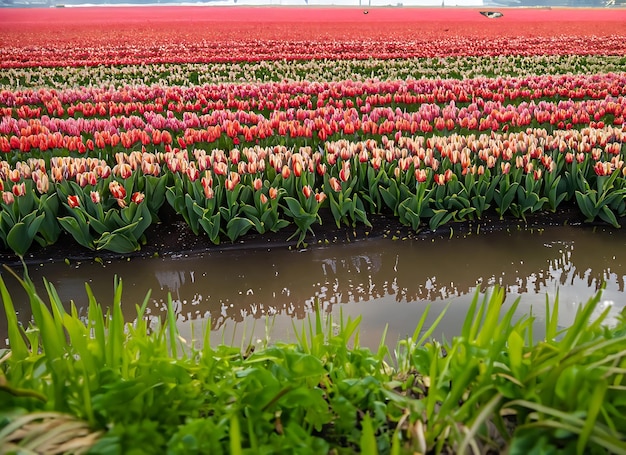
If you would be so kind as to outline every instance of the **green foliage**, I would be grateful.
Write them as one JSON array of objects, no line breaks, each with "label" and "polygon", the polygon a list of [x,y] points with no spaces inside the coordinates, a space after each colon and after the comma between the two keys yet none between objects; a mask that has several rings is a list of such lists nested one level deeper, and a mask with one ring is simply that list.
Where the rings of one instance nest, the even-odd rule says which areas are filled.
[{"label": "green foliage", "polygon": [[586,179],[582,178],[583,190],[577,190],[575,194],[579,208],[586,218],[589,223],[598,217],[607,223],[619,228],[620,226],[618,222],[613,208],[621,208],[618,213],[622,217],[626,212],[623,207],[623,203],[626,193],[626,188],[615,188],[616,180],[621,173],[615,170],[610,176],[598,176],[596,180],[596,188],[592,189],[589,183]]},{"label": "green foliage", "polygon": [[88,444],[91,453],[325,453],[329,452],[400,453],[451,451],[456,453],[494,451],[514,453],[626,453],[626,402],[623,398],[626,332],[626,322],[622,317],[612,329],[605,325],[606,311],[596,315],[601,292],[580,307],[571,328],[558,328],[558,296],[552,304],[546,299],[545,340],[538,342],[533,339],[533,317],[514,318],[519,300],[504,308],[504,291],[497,287],[484,294],[476,293],[460,333],[449,342],[439,343],[431,337],[444,312],[426,329],[426,310],[412,336],[399,342],[392,358],[382,339],[377,353],[359,346],[359,319],[323,317],[319,309],[296,330],[297,344],[260,345],[243,350],[225,345],[213,347],[207,341],[200,347],[179,337],[170,299],[167,318],[149,329],[144,315],[149,296],[137,308],[136,322],[125,322],[121,311],[122,283],[115,280],[113,302],[105,314],[88,287],[89,305],[87,318],[80,318],[73,304],[67,312],[53,287],[46,282],[47,302],[38,295],[28,278],[21,281],[30,299],[34,322],[27,330],[19,326],[14,314],[12,301],[0,276],[0,291],[8,318],[11,353],[0,354],[0,443],[16,448],[39,447],[34,441],[51,442],[27,437],[35,428],[29,423],[39,419],[48,426],[63,423],[63,441]]}]

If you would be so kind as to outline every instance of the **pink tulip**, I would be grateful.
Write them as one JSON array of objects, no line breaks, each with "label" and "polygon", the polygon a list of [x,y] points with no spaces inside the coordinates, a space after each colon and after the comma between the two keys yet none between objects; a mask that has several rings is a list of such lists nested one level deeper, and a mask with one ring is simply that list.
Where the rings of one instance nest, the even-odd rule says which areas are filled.
[{"label": "pink tulip", "polygon": [[4,191],[2,194],[3,202],[7,205],[11,205],[14,201],[14,195],[13,193],[8,191]]}]

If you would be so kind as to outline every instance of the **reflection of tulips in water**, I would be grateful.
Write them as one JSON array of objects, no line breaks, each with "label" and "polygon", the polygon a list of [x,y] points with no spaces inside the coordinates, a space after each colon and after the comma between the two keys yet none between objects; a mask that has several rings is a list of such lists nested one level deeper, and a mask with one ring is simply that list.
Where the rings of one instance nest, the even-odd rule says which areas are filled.
[{"label": "reflection of tulips in water", "polygon": [[[354,305],[360,302],[393,303],[398,306],[384,305],[385,311],[410,312],[406,303],[417,304],[437,301],[444,302],[473,293],[477,286],[484,289],[495,284],[501,285],[510,293],[540,295],[560,289],[561,294],[575,297],[594,293],[604,280],[608,283],[607,291],[623,293],[625,284],[622,279],[624,259],[622,255],[602,257],[591,253],[615,242],[614,235],[571,228],[556,227],[542,231],[495,232],[485,236],[476,235],[464,238],[394,242],[389,239],[368,240],[347,245],[335,245],[331,248],[316,248],[303,253],[283,251],[260,252],[185,260],[179,262],[176,288],[160,279],[158,288],[171,291],[182,305],[179,318],[186,321],[211,316],[212,329],[218,329],[229,321],[240,322],[247,317],[261,318],[274,314],[304,319],[317,297],[326,311],[337,310],[337,305]],[[450,267],[449,257],[455,257],[455,267]],[[418,258],[430,258],[425,262]],[[235,275],[237,280],[227,279]]]}]

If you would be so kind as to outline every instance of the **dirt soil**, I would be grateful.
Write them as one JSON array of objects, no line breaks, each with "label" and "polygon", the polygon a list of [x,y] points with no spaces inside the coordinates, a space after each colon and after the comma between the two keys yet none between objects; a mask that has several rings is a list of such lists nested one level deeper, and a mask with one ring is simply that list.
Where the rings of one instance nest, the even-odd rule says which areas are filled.
[{"label": "dirt soil", "polygon": [[[297,248],[297,236],[293,239],[288,239],[296,231],[290,226],[276,233],[267,233],[262,235],[252,231],[233,243],[227,239],[215,246],[203,232],[197,236],[190,230],[182,219],[172,212],[163,216],[163,221],[150,227],[146,232],[146,243],[139,251],[127,254],[119,254],[106,251],[91,251],[77,244],[69,234],[63,233],[56,244],[41,249],[35,242],[25,258],[26,265],[70,261],[109,260],[133,257],[164,257],[183,254],[190,255],[197,255],[210,251],[217,251],[237,249]],[[479,220],[451,223],[433,231],[426,227],[417,233],[409,227],[404,226],[394,217],[386,215],[369,215],[371,228],[360,223],[355,227],[342,225],[338,228],[329,212],[320,212],[322,224],[313,226],[316,235],[310,235],[305,239],[307,249],[330,243],[352,242],[375,237],[388,237],[431,240],[462,236],[469,233],[487,235],[491,232],[520,227],[539,228],[564,224],[582,225],[583,220],[578,210],[572,206],[561,209],[557,213],[541,212],[528,215],[526,222],[508,217],[501,220],[494,214],[490,214]],[[21,263],[15,254],[6,250],[0,252],[0,264],[17,267]]]}]

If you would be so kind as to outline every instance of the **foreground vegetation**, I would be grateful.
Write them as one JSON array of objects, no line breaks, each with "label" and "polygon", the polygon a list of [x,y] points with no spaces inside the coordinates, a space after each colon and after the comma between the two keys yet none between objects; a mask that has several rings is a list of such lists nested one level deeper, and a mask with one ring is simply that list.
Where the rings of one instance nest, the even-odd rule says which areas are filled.
[{"label": "foreground vegetation", "polygon": [[580,307],[572,326],[564,329],[558,327],[558,299],[546,303],[545,340],[536,342],[537,321],[531,315],[513,321],[518,302],[503,308],[504,291],[497,287],[484,294],[476,292],[461,332],[449,341],[434,341],[431,336],[437,324],[425,328],[426,311],[411,337],[400,341],[392,352],[383,339],[376,353],[359,345],[359,319],[334,319],[318,311],[296,329],[297,344],[242,342],[241,346],[210,345],[208,330],[196,340],[183,340],[177,332],[171,301],[166,319],[153,328],[142,318],[150,295],[137,308],[137,320],[124,321],[121,309],[122,282],[115,282],[115,298],[106,313],[87,287],[90,301],[86,318],[81,318],[73,304],[67,313],[52,285],[46,283],[46,303],[27,278],[23,283],[30,299],[34,322],[29,328],[19,327],[11,298],[1,277],[0,290],[8,319],[10,350],[0,351],[0,446],[9,452],[30,453],[234,453],[474,453],[626,453],[626,379],[626,321],[622,316],[610,329],[606,321],[608,309],[595,318],[602,292]]}]

